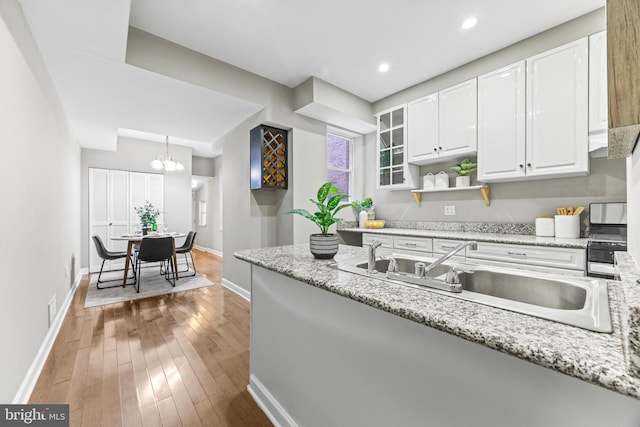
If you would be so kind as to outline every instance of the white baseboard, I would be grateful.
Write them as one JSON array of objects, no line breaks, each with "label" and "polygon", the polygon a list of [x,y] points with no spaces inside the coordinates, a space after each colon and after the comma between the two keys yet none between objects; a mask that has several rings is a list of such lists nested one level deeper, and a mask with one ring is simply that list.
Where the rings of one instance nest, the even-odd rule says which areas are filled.
[{"label": "white baseboard", "polygon": [[297,424],[275,398],[254,375],[250,375],[250,382],[247,388],[254,400],[276,427],[283,427],[287,426],[292,427],[297,427]]},{"label": "white baseboard", "polygon": [[30,397],[48,357],[52,347],[58,334],[76,291],[83,275],[88,274],[88,268],[82,268],[77,275],[71,288],[60,308],[51,326],[48,331],[42,344],[24,379],[11,404],[26,404]]},{"label": "white baseboard", "polygon": [[230,281],[223,277],[222,280],[222,285],[228,289],[239,295],[248,301],[252,300],[251,299],[251,293],[233,282]]},{"label": "white baseboard", "polygon": [[223,252],[219,251],[209,248],[203,247],[198,245],[194,245],[194,248],[203,251],[208,252],[221,258],[223,258]]}]

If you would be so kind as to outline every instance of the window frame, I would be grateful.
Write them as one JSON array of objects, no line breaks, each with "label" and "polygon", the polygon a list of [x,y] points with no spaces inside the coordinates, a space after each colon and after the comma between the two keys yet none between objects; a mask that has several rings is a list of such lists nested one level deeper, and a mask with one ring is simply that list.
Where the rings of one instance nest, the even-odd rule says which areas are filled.
[{"label": "window frame", "polygon": [[[351,203],[355,198],[354,193],[354,175],[355,171],[354,166],[354,152],[355,154],[354,143],[355,135],[340,129],[328,128],[326,133],[327,159],[327,181],[328,179],[328,171],[347,172],[349,175],[349,187],[347,193],[349,197],[342,200],[340,204]],[[349,141],[348,145],[349,149],[349,162],[348,169],[330,166],[328,162],[328,153],[329,135],[335,136]]]}]

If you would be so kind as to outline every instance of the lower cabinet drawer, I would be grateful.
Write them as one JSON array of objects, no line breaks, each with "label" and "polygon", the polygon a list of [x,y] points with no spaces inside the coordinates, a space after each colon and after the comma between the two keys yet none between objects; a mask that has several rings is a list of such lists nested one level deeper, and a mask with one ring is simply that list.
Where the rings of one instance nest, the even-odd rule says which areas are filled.
[{"label": "lower cabinet drawer", "polygon": [[[459,240],[437,239],[433,239],[433,250],[434,254],[445,254],[449,252],[455,248],[462,243],[464,243],[464,241]],[[465,250],[469,248],[465,248],[451,258],[458,259],[465,259]]]},{"label": "lower cabinet drawer", "polygon": [[431,238],[420,238],[404,237],[394,236],[394,248],[397,249],[413,250],[416,251],[432,253],[433,249],[433,242]]},{"label": "lower cabinet drawer", "polygon": [[467,258],[482,259],[505,262],[567,269],[584,271],[586,263],[586,249],[562,248],[533,246],[485,243],[479,242],[476,250],[467,249]]},{"label": "lower cabinet drawer", "polygon": [[381,247],[393,249],[394,237],[389,235],[373,234],[363,233],[362,238],[362,247],[369,245],[373,241],[378,241],[382,243]]}]

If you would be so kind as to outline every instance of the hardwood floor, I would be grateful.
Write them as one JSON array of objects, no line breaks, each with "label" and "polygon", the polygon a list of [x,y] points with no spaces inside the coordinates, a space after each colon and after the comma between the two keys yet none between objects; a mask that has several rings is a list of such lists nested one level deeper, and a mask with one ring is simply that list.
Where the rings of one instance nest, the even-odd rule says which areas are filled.
[{"label": "hardwood floor", "polygon": [[69,403],[71,426],[272,426],[270,422],[246,390],[249,379],[249,340],[250,306],[247,301],[221,286],[222,259],[206,252],[194,250],[195,263],[199,273],[205,275],[217,285],[167,295],[85,309],[84,304],[89,280],[86,275],[79,286],[55,343],[30,399],[30,403]]}]

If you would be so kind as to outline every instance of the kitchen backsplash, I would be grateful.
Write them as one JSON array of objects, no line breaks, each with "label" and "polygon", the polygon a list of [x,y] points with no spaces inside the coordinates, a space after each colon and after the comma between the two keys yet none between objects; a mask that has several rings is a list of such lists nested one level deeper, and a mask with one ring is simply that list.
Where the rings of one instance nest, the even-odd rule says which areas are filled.
[{"label": "kitchen backsplash", "polygon": [[[509,223],[494,223],[472,222],[448,222],[426,221],[401,221],[387,220],[385,223],[385,228],[415,229],[420,230],[467,232],[506,234],[535,235],[535,225],[526,223],[517,224]],[[358,223],[354,221],[346,221],[338,224],[338,230],[348,228],[358,228]]]}]

